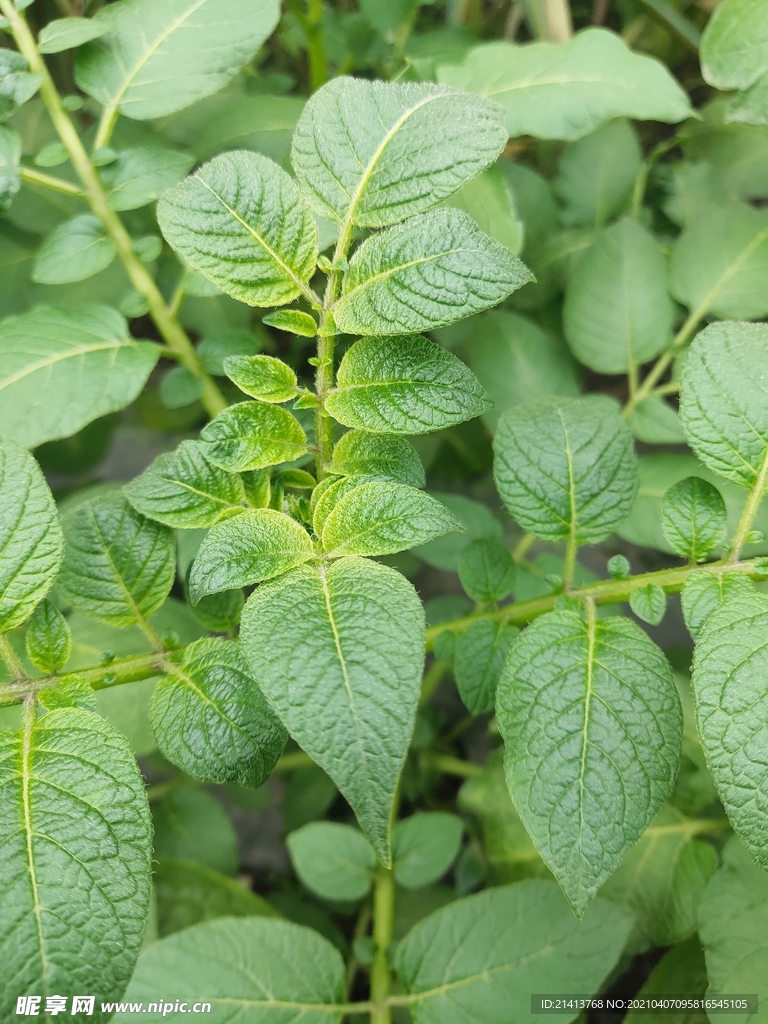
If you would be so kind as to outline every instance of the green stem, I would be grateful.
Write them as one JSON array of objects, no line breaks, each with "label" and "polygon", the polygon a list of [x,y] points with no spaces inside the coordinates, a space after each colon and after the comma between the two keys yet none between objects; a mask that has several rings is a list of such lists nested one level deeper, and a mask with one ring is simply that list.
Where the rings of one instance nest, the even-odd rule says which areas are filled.
[{"label": "green stem", "polygon": [[66,194],[81,198],[85,198],[85,194],[83,190],[77,186],[65,180],[41,172],[29,167],[23,166],[20,169],[20,176],[22,180],[32,184],[36,184]]},{"label": "green stem", "polygon": [[25,678],[25,672],[22,664],[15,651],[6,636],[0,633],[0,657],[5,663],[14,680],[21,680]]},{"label": "green stem", "polygon": [[704,302],[696,309],[692,311],[674,338],[672,344],[668,350],[661,355],[640,386],[630,398],[622,411],[623,417],[628,418],[641,402],[647,398],[655,389],[659,381],[681,348],[690,340],[710,306],[710,298],[708,295]]},{"label": "green stem", "polygon": [[525,561],[527,554],[536,542],[536,537],[529,533],[525,533],[512,551],[513,560],[517,563],[521,563]]},{"label": "green stem", "polygon": [[434,753],[424,753],[419,760],[419,765],[424,769],[433,769],[448,774],[463,778],[473,778],[482,773],[482,767],[471,762],[464,761],[453,756]]},{"label": "green stem", "polygon": [[393,938],[394,912],[394,881],[392,868],[384,868],[380,863],[377,868],[374,884],[373,913],[374,923],[373,935],[376,945],[371,971],[371,1001],[372,1005],[371,1024],[391,1024],[391,1012],[389,1001],[391,986],[391,978],[387,954]]},{"label": "green stem", "polygon": [[676,147],[681,142],[677,135],[671,138],[664,140],[651,149],[643,162],[635,180],[632,199],[632,218],[638,220],[640,215],[650,173],[657,160],[668,151]]},{"label": "green stem", "polygon": [[751,530],[756,515],[768,484],[768,450],[767,448],[758,477],[748,496],[733,539],[728,561],[734,563],[738,562],[742,549]]},{"label": "green stem", "polygon": [[423,679],[419,701],[419,705],[423,706],[427,704],[447,672],[450,666],[449,662],[444,660],[436,659],[425,673]]},{"label": "green stem", "polygon": [[308,0],[308,8],[306,22],[306,29],[308,41],[308,52],[311,90],[316,91],[328,80],[328,70],[324,44],[324,37],[322,29],[323,13],[323,0]]},{"label": "green stem", "polygon": [[576,564],[577,554],[579,545],[575,533],[576,519],[573,515],[571,525],[571,530],[568,539],[566,549],[563,573],[563,589],[567,594],[571,591]]},{"label": "green stem", "polygon": [[573,34],[573,27],[570,6],[568,0],[523,0],[526,17],[532,32],[537,38],[544,41],[560,43],[569,41]]},{"label": "green stem", "polygon": [[63,106],[60,96],[23,15],[19,14],[11,0],[0,0],[0,11],[8,19],[13,36],[19,50],[26,59],[32,72],[42,75],[40,93],[55,128],[81,181],[85,196],[93,212],[101,221],[134,288],[145,297],[153,320],[160,334],[181,363],[203,381],[203,404],[210,415],[215,416],[228,406],[217,385],[205,371],[189,338],[177,319],[170,315],[164,299],[148,270],[134,252],[132,240],[121,220],[110,205],[97,173],[69,116]]}]

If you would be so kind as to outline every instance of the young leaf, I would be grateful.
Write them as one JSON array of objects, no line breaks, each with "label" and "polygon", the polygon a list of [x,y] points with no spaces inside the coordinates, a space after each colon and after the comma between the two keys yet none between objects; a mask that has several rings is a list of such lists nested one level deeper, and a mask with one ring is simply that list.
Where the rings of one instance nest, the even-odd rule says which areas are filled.
[{"label": "young leaf", "polygon": [[692,639],[697,640],[708,618],[716,609],[737,597],[753,594],[755,590],[754,585],[750,579],[740,572],[726,572],[715,574],[708,572],[694,572],[687,579],[681,594],[681,603],[685,622]]},{"label": "young leaf", "polygon": [[[208,1024],[222,1024],[232,1020],[233,1006],[245,1008],[234,1012],[255,1024],[271,1024],[280,1020],[300,1019],[302,1024],[337,1024],[341,1019],[341,1010],[335,1013],[334,1004],[345,1002],[345,968],[340,954],[329,942],[314,930],[291,923],[263,917],[244,919],[220,919],[188,928],[151,945],[143,953],[124,997],[126,1001],[143,1002],[145,1007],[162,995],[159,1012],[143,1014],[147,1024],[162,1024],[165,1004],[174,1006],[177,999],[187,1002],[190,1008],[197,1002],[211,1002],[213,1011],[208,1015]],[[113,1024],[133,1024],[136,1015],[127,1009],[114,1015]]]},{"label": "young leaf", "polygon": [[370,556],[390,554],[416,546],[450,531],[463,529],[459,520],[437,500],[424,492],[404,484],[388,481],[364,483],[345,494],[335,505],[325,521],[322,534],[323,546],[332,558],[347,555],[361,555]]},{"label": "young leaf", "polygon": [[0,125],[0,214],[5,213],[11,206],[21,187],[20,168],[20,163],[22,151],[22,139],[18,132],[4,126]]},{"label": "young leaf", "polygon": [[105,35],[85,46],[78,54],[75,72],[78,87],[109,109],[139,120],[149,120],[176,112],[221,89],[251,60],[275,27],[279,13],[278,0],[168,0],[159,6],[154,0],[124,0],[119,5],[102,8],[93,19],[94,25],[105,30]]},{"label": "young leaf", "polygon": [[105,24],[96,20],[82,17],[68,17],[49,22],[41,30],[38,37],[38,47],[41,53],[48,54],[61,52],[68,49],[74,49],[86,42],[104,35],[108,30]]},{"label": "young leaf", "polygon": [[447,872],[458,854],[464,829],[463,821],[455,815],[443,812],[415,813],[398,823],[393,830],[392,842],[393,872],[397,884],[408,889],[418,889],[436,882]]},{"label": "young leaf", "polygon": [[451,195],[496,159],[506,142],[502,110],[494,103],[450,89],[425,83],[383,83],[340,77],[328,83],[309,100],[298,122],[292,143],[292,163],[300,183],[314,209],[328,219],[369,227],[385,227],[425,210]]},{"label": "young leaf", "polygon": [[99,219],[91,214],[83,214],[56,227],[44,241],[36,256],[32,274],[32,280],[44,284],[62,284],[80,281],[90,277],[107,268],[115,258],[116,250]]},{"label": "young leaf", "polygon": [[30,619],[25,636],[25,643],[27,654],[33,665],[46,675],[52,674],[63,668],[69,659],[72,648],[72,639],[70,630],[65,618],[51,602],[45,600],[37,606]]},{"label": "young leaf", "polygon": [[155,612],[168,596],[175,578],[175,552],[174,537],[171,530],[140,515],[122,494],[111,494],[82,504],[64,517],[65,557],[57,587],[72,606],[90,617],[111,625],[126,627]]},{"label": "young leaf", "polygon": [[51,588],[62,564],[64,545],[62,531],[53,497],[37,464],[31,455],[13,441],[0,437],[0,634],[13,629],[25,621]]},{"label": "young leaf", "polygon": [[462,553],[459,562],[459,576],[463,587],[468,595],[477,602],[489,602],[502,600],[510,595],[515,587],[516,568],[511,554],[507,548],[493,540],[477,539],[468,545]]},{"label": "young leaf", "polygon": [[393,569],[359,558],[343,558],[328,565],[304,566],[258,588],[246,603],[241,628],[242,643],[257,682],[294,739],[333,780],[354,809],[361,826],[383,862],[389,862],[389,818],[397,783],[410,741],[420,688],[424,654],[424,617],[420,600],[409,582]]},{"label": "young leaf", "polygon": [[141,391],[160,354],[160,347],[150,342],[138,342],[130,337],[125,319],[115,310],[100,305],[82,305],[71,308],[40,306],[30,312],[4,320],[0,325],[0,433],[30,448],[51,440],[72,436],[95,419],[123,408],[132,402]]},{"label": "young leaf", "polygon": [[675,315],[675,307],[668,293],[666,261],[655,239],[633,219],[625,218],[599,234],[568,282],[564,311],[564,331],[570,347],[581,363],[602,374],[620,374],[651,360],[671,345],[671,330]]},{"label": "young leaf", "polygon": [[255,684],[239,644],[227,640],[211,638],[199,640],[186,648],[181,666],[170,665],[170,673],[157,683],[151,707],[152,728],[163,756],[193,777],[214,782],[235,782],[255,789],[267,779],[284,749],[287,735]]},{"label": "young leaf", "polygon": [[363,483],[374,482],[370,478],[359,476],[351,476],[342,478],[327,477],[319,483],[313,492],[310,505],[313,529],[316,536],[321,539],[325,522],[338,501],[349,492]]},{"label": "young leaf", "polygon": [[674,784],[681,748],[682,711],[669,664],[660,650],[638,626],[624,618],[586,619],[571,611],[556,611],[539,618],[513,642],[497,691],[497,719],[506,747],[505,768],[513,802],[542,856],[555,875],[576,913],[582,915],[590,900],[645,829]]},{"label": "young leaf", "polygon": [[350,430],[335,444],[330,472],[344,476],[362,475],[394,480],[415,487],[424,487],[426,482],[423,464],[413,446],[403,438],[398,436],[373,434],[362,430]]},{"label": "young leaf", "polygon": [[206,459],[230,473],[261,469],[284,462],[292,461],[306,452],[306,436],[296,418],[286,410],[257,402],[245,402],[228,407],[201,431],[199,444]]},{"label": "young leaf", "polygon": [[661,504],[661,527],[665,537],[673,550],[682,557],[697,562],[703,561],[724,541],[726,530],[726,507],[722,495],[712,484],[697,477],[688,477],[675,484],[665,492]]},{"label": "young leaf", "polygon": [[637,135],[631,125],[625,119],[614,119],[583,138],[566,146],[558,163],[558,172],[553,182],[553,189],[563,202],[562,223],[566,226],[584,226],[601,229],[624,209],[642,164],[642,153]]},{"label": "young leaf", "polygon": [[456,639],[454,658],[454,674],[459,694],[466,708],[474,715],[484,714],[493,711],[497,686],[507,654],[518,631],[515,627],[483,619],[474,623]]},{"label": "young leaf", "polygon": [[383,433],[416,434],[431,432],[475,417],[490,409],[491,402],[474,374],[455,356],[440,346],[420,335],[362,338],[348,350],[339,365],[336,388],[326,398],[326,410],[343,425]]},{"label": "young leaf", "polygon": [[314,551],[311,539],[305,529],[284,513],[269,508],[260,508],[242,513],[215,525],[205,537],[192,566],[189,579],[190,597],[194,605],[206,595],[252,585],[278,576],[313,557]]},{"label": "young leaf", "polygon": [[530,43],[521,46],[505,42],[494,42],[474,48],[461,65],[439,67],[439,81],[494,99],[504,107],[509,136],[532,135],[538,138],[575,140],[582,137],[616,116],[676,123],[690,115],[688,98],[664,65],[652,58],[632,53],[618,35],[603,29],[585,29],[567,43]]},{"label": "young leaf", "polygon": [[317,333],[317,321],[310,314],[297,310],[280,310],[261,318],[264,324],[295,335],[305,337],[315,337]]},{"label": "young leaf", "polygon": [[158,457],[145,472],[126,485],[123,490],[129,501],[141,514],[171,527],[187,529],[212,526],[219,518],[241,508],[244,500],[244,487],[240,477],[226,472],[211,464],[202,456],[199,446],[191,441],[182,441],[176,451]]},{"label": "young leaf", "polygon": [[418,923],[398,946],[395,963],[398,977],[413,1000],[408,1003],[415,1024],[485,1024],[490,1021],[523,1020],[531,1015],[531,994],[560,991],[594,993],[617,960],[632,925],[632,916],[622,907],[597,899],[580,922],[575,918],[554,883],[530,879],[511,886],[495,888],[453,902]]},{"label": "young leaf", "polygon": [[334,308],[336,326],[343,332],[370,335],[395,335],[434,329],[496,305],[533,277],[527,267],[507,249],[484,234],[466,213],[450,208],[441,208],[412,218],[402,224],[371,236],[355,251],[344,279],[342,296]]},{"label": "young leaf", "polygon": [[765,389],[765,376],[768,371],[768,326],[719,322],[709,326],[697,336],[686,359],[681,384],[680,418],[687,441],[702,461],[715,472],[744,487],[765,489],[768,470],[768,406]]},{"label": "young leaf", "polygon": [[108,192],[109,205],[116,211],[134,210],[156,201],[165,190],[176,184],[189,172],[194,161],[190,154],[155,145],[127,149],[119,153],[113,162],[101,170],[100,176]]},{"label": "young leaf", "polygon": [[642,620],[652,625],[658,625],[663,618],[666,611],[666,594],[660,587],[654,584],[649,584],[642,589],[631,591],[629,602],[630,606],[635,615]]},{"label": "young leaf", "polygon": [[4,121],[15,113],[16,109],[28,101],[38,90],[43,77],[37,73],[30,73],[28,61],[19,53],[3,46],[0,56],[0,121]]},{"label": "young leaf", "polygon": [[768,834],[765,828],[764,794],[768,783],[768,768],[764,754],[768,733],[768,696],[765,685],[768,657],[764,639],[768,625],[768,596],[755,593],[730,599],[708,617],[695,646],[692,676],[699,735],[722,801],[731,823],[752,856],[764,869],[768,871]]},{"label": "young leaf", "polygon": [[494,442],[494,472],[497,489],[509,511],[524,529],[542,539],[554,541],[573,536],[578,543],[593,543],[607,537],[625,517],[632,506],[638,486],[638,472],[631,435],[614,402],[603,396],[589,396],[574,399],[555,398],[508,410],[500,419]]},{"label": "young leaf", "polygon": [[377,861],[376,854],[372,846],[359,830],[351,826],[332,822],[312,822],[289,834],[286,841],[294,869],[305,886],[325,900],[357,901],[367,895],[370,890]]},{"label": "young leaf", "polygon": [[278,404],[289,400],[297,395],[297,380],[295,372],[281,360],[267,355],[231,356],[225,358],[223,364],[226,375],[246,394],[261,401]]},{"label": "young leaf", "polygon": [[[133,970],[145,931],[150,892],[151,827],[143,781],[127,743],[106,721],[94,714],[78,709],[53,710],[23,732],[0,731],[0,790],[4,809],[0,824],[4,868],[0,880],[0,899],[4,907],[1,933],[5,960],[0,984],[0,1014],[5,1021],[14,1018],[18,993],[33,992],[43,997],[70,992],[95,993],[97,1001],[120,998]],[[94,1020],[107,1020],[98,1012]]]},{"label": "young leaf", "polygon": [[165,238],[189,265],[227,294],[250,305],[270,306],[287,304],[307,290],[307,283],[315,271],[317,256],[317,231],[314,220],[295,183],[276,163],[259,154],[236,150],[216,157],[178,185],[163,194],[157,209],[158,222]]},{"label": "young leaf", "polygon": [[154,850],[156,854],[192,860],[227,875],[234,876],[237,872],[239,857],[237,836],[229,819],[220,802],[202,789],[186,786],[171,790],[161,801],[152,804],[152,817],[154,829]]}]

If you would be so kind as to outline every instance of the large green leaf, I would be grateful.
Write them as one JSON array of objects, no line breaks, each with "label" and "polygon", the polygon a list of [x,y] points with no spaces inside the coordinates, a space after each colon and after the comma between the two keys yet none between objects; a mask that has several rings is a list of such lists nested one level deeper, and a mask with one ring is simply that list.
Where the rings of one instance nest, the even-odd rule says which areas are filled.
[{"label": "large green leaf", "polygon": [[594,894],[641,835],[674,784],[681,749],[682,711],[671,669],[664,655],[637,625],[621,616],[598,620],[565,610],[550,613],[532,623],[513,643],[497,689],[497,718],[506,747],[505,768],[512,798],[529,833],[577,913],[581,915]]},{"label": "large green leaf", "polygon": [[668,293],[666,261],[655,239],[634,220],[626,218],[600,233],[574,272],[567,286],[563,326],[570,347],[581,363],[602,374],[620,374],[649,361],[670,346],[675,307]]},{"label": "large green leaf", "polygon": [[300,183],[314,209],[327,218],[368,227],[383,227],[422,211],[448,197],[495,160],[507,142],[502,110],[494,103],[449,88],[423,83],[383,83],[340,77],[327,84],[309,100],[298,122],[292,145],[292,163]]},{"label": "large green leaf", "polygon": [[64,516],[65,556],[57,587],[68,602],[79,611],[102,622],[116,626],[129,626],[157,611],[168,595],[175,579],[175,548],[173,532],[168,528],[145,518],[137,512],[121,493],[96,498],[79,506]]},{"label": "large green leaf", "polygon": [[377,861],[376,854],[372,846],[359,830],[349,825],[327,821],[310,823],[291,833],[286,840],[292,863],[302,882],[312,891],[325,900],[355,901],[363,898],[370,890]]},{"label": "large green leaf", "polygon": [[[757,994],[759,1006],[763,1006],[768,996],[768,875],[757,867],[734,836],[724,848],[723,865],[712,879],[702,901],[699,914],[700,939],[704,947],[709,988],[707,995],[738,993]],[[734,1024],[757,1024],[760,1015],[756,1012],[732,1015]]]},{"label": "large green leaf", "polygon": [[503,246],[489,238],[464,212],[450,208],[441,208],[414,217],[402,224],[376,234],[367,239],[354,254],[344,279],[342,296],[334,308],[335,322],[341,331],[360,334],[396,335],[432,329],[443,326],[497,304],[532,278],[530,271]]},{"label": "large green leaf", "polygon": [[715,472],[745,487],[765,489],[768,464],[768,327],[761,325],[723,323],[710,325],[696,337],[686,360],[681,385],[680,416],[686,439],[701,460]]},{"label": "large green leaf", "polygon": [[437,430],[475,417],[487,411],[491,403],[474,374],[456,356],[421,335],[405,336],[364,338],[352,345],[339,364],[336,389],[326,398],[326,408],[333,417],[345,425],[383,433],[416,434]]},{"label": "large green leaf", "polygon": [[139,120],[152,119],[173,113],[222,88],[251,60],[275,26],[279,15],[278,0],[166,0],[161,5],[152,0],[122,0],[117,4],[102,8],[94,19],[95,25],[105,29],[106,34],[83,47],[78,54],[75,77],[80,88],[107,107]]},{"label": "large green leaf", "polygon": [[613,401],[601,395],[578,398],[555,398],[512,408],[501,417],[494,441],[494,473],[497,488],[506,506],[522,527],[541,539],[561,540],[571,536],[579,543],[593,543],[609,535],[624,518],[632,506],[638,486],[638,471],[630,432]]},{"label": "large green leaf", "polygon": [[461,65],[439,67],[438,76],[440,81],[495,99],[505,108],[509,136],[529,135],[553,139],[579,139],[613,117],[621,116],[670,122],[681,121],[690,114],[689,102],[684,92],[662,64],[651,58],[632,53],[617,35],[602,29],[588,29],[579,33],[568,43],[534,43],[521,46],[505,42],[488,43],[472,50]]},{"label": "large green leaf", "polygon": [[[598,899],[580,922],[574,917],[554,883],[530,879],[504,888],[493,888],[455,902],[418,923],[398,946],[395,969],[408,994],[404,1001],[409,1007],[415,1024],[486,1024],[491,1021],[532,1021],[531,995],[561,992],[594,993],[617,960],[633,922],[627,910]],[[578,1015],[577,1009],[560,1017],[565,1023]]]},{"label": "large green leaf", "polygon": [[293,737],[334,781],[354,809],[362,828],[384,862],[389,861],[390,812],[400,772],[409,746],[420,688],[424,652],[424,619],[421,603],[409,582],[393,569],[359,558],[344,558],[327,565],[303,566],[257,588],[244,609],[241,630],[242,641],[257,682]]},{"label": "large green leaf", "polygon": [[625,208],[642,163],[642,153],[636,133],[627,121],[619,118],[609,122],[583,138],[568,145],[559,160],[557,175],[553,181],[553,189],[563,202],[562,223],[567,226],[603,227]]},{"label": "large green leaf", "polygon": [[230,473],[261,469],[296,459],[306,452],[306,436],[296,418],[285,409],[251,401],[230,406],[203,428],[199,442],[203,455],[212,463]]},{"label": "large green leaf", "polygon": [[64,546],[61,526],[51,492],[36,462],[26,451],[13,441],[0,437],[0,633],[10,630],[24,622],[51,588],[62,564]]},{"label": "large green leaf", "polygon": [[160,354],[159,346],[148,342],[138,342],[130,337],[125,319],[116,311],[105,306],[87,305],[68,309],[42,305],[28,313],[7,319],[0,324],[0,433],[30,447],[76,433],[92,420],[123,408],[134,400],[141,391]]},{"label": "large green leaf", "polygon": [[314,220],[295,183],[277,164],[262,155],[236,150],[216,157],[178,185],[164,193],[158,205],[158,220],[165,238],[189,265],[226,293],[250,305],[270,306],[288,303],[307,290],[307,283],[315,270],[317,255],[317,230]]},{"label": "large green leaf", "polygon": [[[343,1015],[333,1005],[345,1001],[345,967],[339,952],[317,932],[291,923],[261,917],[244,919],[221,919],[194,926],[154,943],[142,954],[124,1000],[148,1004],[161,998],[160,1012],[143,1014],[147,1024],[163,1022],[163,1000],[174,1005],[177,998],[188,1003],[188,1013],[196,1002],[212,1003],[211,1013],[206,1014],[207,1024],[232,1024],[237,1018],[245,1024],[283,1024],[293,1020],[302,1024],[340,1024]],[[114,1024],[132,1024],[135,1014],[128,1011],[115,1014]]]},{"label": "large green leaf", "polygon": [[708,208],[684,230],[675,243],[670,264],[670,290],[673,296],[701,316],[710,313],[725,319],[759,319],[768,313],[768,210],[754,209],[746,204],[731,202]]},{"label": "large green leaf", "polygon": [[712,14],[702,38],[701,51],[702,74],[708,83],[721,90],[746,89],[753,85],[768,72],[768,23],[761,0],[724,0]]},{"label": "large green leaf", "polygon": [[3,869],[0,882],[3,916],[0,934],[3,968],[0,984],[0,1015],[10,1021],[20,992],[43,996],[76,992],[96,995],[95,1015],[81,1013],[69,1018],[78,1024],[109,1021],[111,1013],[101,1011],[101,1000],[119,998],[133,970],[145,930],[150,894],[151,828],[143,781],[127,743],[111,726],[95,714],[78,709],[54,710],[19,733],[0,732],[0,841],[3,851]]},{"label": "large green leaf", "polygon": [[765,793],[768,786],[768,769],[764,752],[768,736],[768,693],[765,686],[768,658],[765,636],[768,628],[768,596],[756,593],[732,598],[707,617],[695,648],[692,678],[696,701],[697,725],[708,763],[730,821],[753,857],[764,869],[768,871],[768,831],[765,826]]},{"label": "large green leaf", "polygon": [[267,779],[283,750],[288,736],[255,684],[239,644],[216,638],[200,640],[186,648],[181,665],[172,665],[168,675],[157,684],[151,708],[152,727],[162,754],[192,777],[215,782],[235,782],[255,789]]}]

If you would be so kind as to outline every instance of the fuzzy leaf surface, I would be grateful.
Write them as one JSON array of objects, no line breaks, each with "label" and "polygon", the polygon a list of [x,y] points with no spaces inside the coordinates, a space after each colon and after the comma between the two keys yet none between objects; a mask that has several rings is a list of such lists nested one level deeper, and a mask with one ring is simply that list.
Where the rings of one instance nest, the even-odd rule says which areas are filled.
[{"label": "fuzzy leaf surface", "polygon": [[245,393],[259,400],[272,403],[282,403],[296,396],[297,390],[297,381],[295,372],[281,360],[267,355],[229,356],[224,359],[224,368],[227,376]]},{"label": "fuzzy leaf surface", "polygon": [[287,410],[257,402],[245,402],[230,406],[203,428],[199,444],[206,459],[230,473],[261,469],[296,459],[306,451],[306,435],[295,417]]},{"label": "fuzzy leaf surface", "polygon": [[742,572],[726,572],[716,574],[705,572],[694,572],[688,577],[681,594],[681,604],[686,625],[692,638],[697,640],[709,616],[718,608],[736,597],[754,594],[754,584]]},{"label": "fuzzy leaf surface", "polygon": [[345,476],[362,475],[394,480],[415,487],[424,487],[426,482],[423,464],[413,446],[400,436],[375,434],[362,430],[349,430],[336,444],[333,451],[333,460],[330,469],[333,473]]},{"label": "fuzzy leaf surface", "polygon": [[518,631],[515,627],[483,619],[474,623],[456,639],[454,658],[454,674],[458,690],[464,704],[471,713],[477,715],[491,712],[494,707],[497,686],[507,654]]},{"label": "fuzzy leaf surface", "polygon": [[48,600],[44,600],[37,606],[30,619],[25,636],[25,643],[28,659],[44,674],[49,675],[62,669],[69,659],[72,648],[72,638],[70,629],[62,613]]},{"label": "fuzzy leaf surface", "polygon": [[725,539],[727,511],[723,497],[714,485],[698,477],[687,477],[675,484],[666,491],[661,503],[661,527],[666,539],[674,551],[684,558],[703,562]]}]

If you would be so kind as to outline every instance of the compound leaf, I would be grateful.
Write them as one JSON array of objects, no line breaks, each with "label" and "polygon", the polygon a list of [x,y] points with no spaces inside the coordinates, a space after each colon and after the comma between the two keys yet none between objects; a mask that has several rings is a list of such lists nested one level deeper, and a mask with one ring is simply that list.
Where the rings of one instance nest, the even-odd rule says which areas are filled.
[{"label": "compound leaf", "polygon": [[289,834],[286,841],[294,869],[305,886],[322,898],[328,900],[355,901],[363,898],[370,890],[377,861],[375,850],[362,833],[352,826],[328,821],[310,823]]},{"label": "compound leaf", "polygon": [[415,487],[424,487],[426,482],[424,467],[418,454],[411,444],[402,437],[391,435],[379,435],[360,430],[350,430],[336,444],[333,451],[333,460],[329,469],[331,473],[346,476],[367,476],[394,480]]},{"label": "compound leaf", "polygon": [[229,406],[202,430],[199,444],[206,459],[230,473],[256,470],[294,460],[306,452],[306,436],[297,419],[287,410],[252,401]]},{"label": "compound leaf", "polygon": [[464,829],[463,820],[455,815],[443,812],[419,812],[399,822],[395,827],[392,838],[393,872],[397,884],[408,889],[418,889],[436,882],[446,873],[458,855]]},{"label": "compound leaf", "polygon": [[675,484],[666,491],[661,502],[661,529],[671,548],[682,557],[697,562],[705,560],[725,539],[727,513],[723,497],[714,485],[698,477],[687,477]]}]

